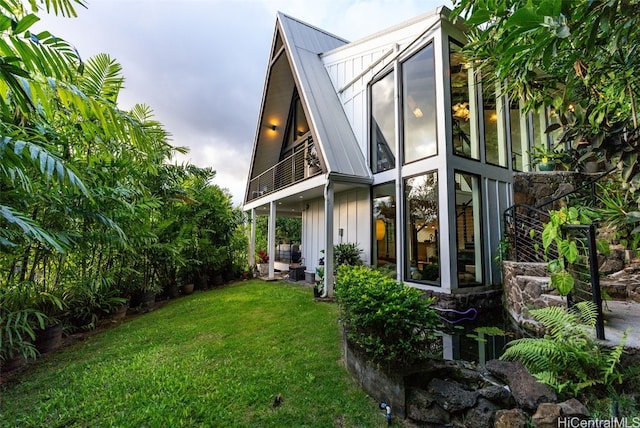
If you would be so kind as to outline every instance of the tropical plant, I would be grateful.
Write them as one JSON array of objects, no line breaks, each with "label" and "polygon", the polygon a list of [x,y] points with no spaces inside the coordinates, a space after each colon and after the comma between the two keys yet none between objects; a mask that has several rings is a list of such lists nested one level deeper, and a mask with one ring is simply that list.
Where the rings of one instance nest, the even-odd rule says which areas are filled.
[{"label": "tropical plant", "polygon": [[434,332],[440,320],[432,307],[433,298],[427,298],[420,290],[407,286],[388,277],[381,272],[362,266],[341,265],[338,269],[335,290],[335,294],[339,303],[341,316],[347,337],[372,362],[389,368],[395,365],[406,365],[429,356],[430,346],[434,340]]},{"label": "tropical plant", "polygon": [[67,315],[70,320],[75,324],[71,328],[76,328],[91,329],[95,328],[100,316],[106,314],[110,313],[127,302],[127,299],[120,296],[119,290],[113,288],[113,281],[108,278],[102,278],[102,281],[98,281],[87,283],[77,283],[70,287],[65,291],[64,300],[67,304],[69,308]]},{"label": "tropical plant", "polygon": [[501,359],[508,360],[516,360],[522,362],[538,380],[549,385],[559,393],[568,396],[576,396],[581,390],[599,385],[609,386],[622,381],[618,365],[623,352],[626,339],[626,331],[620,344],[611,350],[595,342],[593,338],[593,331],[598,314],[595,304],[589,301],[577,303],[570,309],[558,306],[530,310],[531,315],[542,324],[546,332],[544,338],[522,338],[511,341]]},{"label": "tropical plant", "polygon": [[622,191],[620,182],[614,181],[597,183],[598,190],[597,195],[597,199],[599,203],[595,211],[599,213],[602,219],[602,224],[615,232],[614,239],[627,249],[636,252],[635,256],[640,256],[640,204],[632,199],[630,193]]},{"label": "tropical plant", "polygon": [[361,257],[363,250],[359,248],[357,243],[343,243],[334,246],[334,260],[336,266],[345,265],[349,265],[354,266],[363,264]]},{"label": "tropical plant", "polygon": [[[586,244],[572,234],[568,234],[563,231],[564,226],[581,224],[588,225],[599,216],[595,212],[584,207],[561,207],[560,209],[549,211],[550,221],[543,226],[542,239],[545,255],[549,255],[551,248],[555,249],[557,257],[548,261],[548,269],[551,273],[551,283],[563,297],[568,295],[574,287],[575,282],[573,276],[568,272],[566,263],[573,264],[577,262],[579,257],[587,254]],[[598,249],[602,252],[608,252],[608,245],[602,241],[598,241]]]},{"label": "tropical plant", "polygon": [[529,151],[531,166],[534,167],[543,164],[550,164],[554,165],[559,164],[566,165],[568,154],[562,145],[556,145],[552,147],[548,147],[544,145],[538,144],[533,147],[531,151]]},{"label": "tropical plant", "polygon": [[35,339],[35,329],[39,328],[44,329],[47,319],[44,314],[30,307],[25,308],[23,305],[24,296],[22,291],[19,287],[13,286],[4,289],[0,289],[0,366],[5,362],[15,357],[21,356],[24,358],[35,358],[37,355],[37,351],[33,343]]},{"label": "tropical plant", "polygon": [[267,252],[263,250],[259,250],[257,253],[257,263],[263,264],[261,263],[268,263],[269,259],[269,256]]},{"label": "tropical plant", "polygon": [[640,58],[636,53],[640,35],[634,29],[640,25],[640,3],[625,1],[593,1],[583,0],[572,2],[556,0],[533,2],[522,0],[458,0],[451,17],[462,16],[467,21],[469,42],[465,48],[466,57],[481,70],[484,80],[499,82],[503,92],[515,100],[524,99],[528,111],[542,106],[553,107],[559,116],[562,135],[560,140],[575,149],[580,146],[582,159],[594,156],[617,166],[621,178],[637,201],[640,197],[640,164],[637,160],[640,153],[640,133],[638,129],[637,102],[640,91]]},{"label": "tropical plant", "polygon": [[323,266],[318,266],[315,271],[315,275],[319,278],[316,280],[314,285],[315,295],[319,296],[323,294],[324,290],[324,279],[325,271]]}]

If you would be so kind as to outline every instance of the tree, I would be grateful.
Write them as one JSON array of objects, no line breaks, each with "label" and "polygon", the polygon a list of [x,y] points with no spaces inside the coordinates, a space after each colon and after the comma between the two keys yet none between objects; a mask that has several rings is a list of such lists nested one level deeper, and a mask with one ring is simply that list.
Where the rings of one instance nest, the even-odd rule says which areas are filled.
[{"label": "tree", "polygon": [[640,90],[640,56],[637,49],[640,44],[640,3],[628,0],[590,1],[536,0],[459,0],[451,16],[463,16],[469,29],[469,42],[465,49],[468,59],[482,71],[484,80],[492,76],[510,98],[525,98],[527,110],[544,105],[554,107],[561,117],[561,123],[546,131],[550,132],[561,125],[563,132],[562,140],[584,160],[595,155],[617,166],[621,177],[636,200],[640,203],[640,166],[637,161],[640,150],[640,135],[638,127],[637,102]]}]

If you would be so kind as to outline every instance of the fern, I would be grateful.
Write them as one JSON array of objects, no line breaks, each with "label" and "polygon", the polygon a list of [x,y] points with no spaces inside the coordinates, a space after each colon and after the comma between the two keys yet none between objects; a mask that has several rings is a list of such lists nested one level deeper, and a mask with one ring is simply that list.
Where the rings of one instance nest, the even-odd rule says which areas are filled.
[{"label": "fern", "polygon": [[592,334],[598,314],[595,304],[591,302],[581,302],[568,310],[562,307],[550,307],[532,310],[531,314],[544,326],[546,333],[543,338],[523,338],[510,342],[501,359],[520,361],[540,381],[555,389],[558,394],[574,396],[584,389],[598,384],[607,385],[621,381],[621,375],[618,369],[618,364],[623,353],[626,333],[618,346],[611,350],[602,347],[594,341]]}]

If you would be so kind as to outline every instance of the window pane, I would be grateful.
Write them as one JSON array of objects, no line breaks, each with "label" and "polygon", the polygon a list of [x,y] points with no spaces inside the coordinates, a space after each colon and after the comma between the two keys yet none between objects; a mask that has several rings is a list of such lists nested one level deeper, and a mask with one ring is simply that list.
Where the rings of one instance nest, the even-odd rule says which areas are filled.
[{"label": "window pane", "polygon": [[506,166],[506,145],[504,140],[499,134],[498,127],[499,115],[495,90],[492,85],[483,85],[483,110],[484,138],[486,162],[495,165]]},{"label": "window pane", "polygon": [[403,78],[403,101],[404,143],[404,162],[407,163],[437,154],[437,147],[435,99],[435,85],[433,45],[431,43],[404,63],[402,68]]},{"label": "window pane", "polygon": [[309,127],[307,121],[306,116],[304,113],[300,99],[301,98],[296,98],[295,122],[295,140],[297,140],[309,131]]},{"label": "window pane", "polygon": [[453,142],[455,154],[475,159],[479,159],[477,144],[477,139],[472,139],[471,128],[471,114],[470,109],[473,108],[470,102],[470,81],[473,77],[461,52],[461,46],[451,40],[449,44],[451,94],[452,118],[451,116]]},{"label": "window pane", "polygon": [[438,183],[436,171],[419,176],[406,179],[404,184],[405,194],[406,223],[407,227],[405,279],[409,281],[428,283],[434,285],[440,285],[439,240]]},{"label": "window pane", "polygon": [[455,198],[456,214],[456,221],[457,265],[459,287],[478,285],[482,283],[482,266],[481,233],[480,189],[478,176],[455,172],[455,178],[456,194]]},{"label": "window pane", "polygon": [[394,74],[392,71],[382,79],[373,84],[371,88],[371,168],[374,173],[384,171],[395,167],[396,143],[395,113],[394,104]]},{"label": "window pane", "polygon": [[527,141],[522,132],[527,128],[523,128],[524,122],[520,112],[519,103],[517,99],[510,99],[509,117],[512,161],[512,168],[517,171],[524,171],[524,164],[523,157],[528,149],[527,145]]},{"label": "window pane", "polygon": [[389,274],[395,277],[397,272],[396,245],[396,211],[395,184],[393,182],[373,187],[373,250],[375,265],[379,268],[388,270]]}]

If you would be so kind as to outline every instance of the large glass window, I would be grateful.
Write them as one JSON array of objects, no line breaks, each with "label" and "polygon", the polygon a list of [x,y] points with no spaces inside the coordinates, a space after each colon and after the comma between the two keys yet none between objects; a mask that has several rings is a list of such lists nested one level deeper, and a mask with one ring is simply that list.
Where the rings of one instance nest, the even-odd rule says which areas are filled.
[{"label": "large glass window", "polygon": [[436,171],[405,179],[404,183],[405,197],[406,227],[406,250],[405,278],[410,281],[427,283],[434,285],[440,285],[439,229],[438,179]]},{"label": "large glass window", "polygon": [[470,98],[470,87],[473,87],[473,74],[469,69],[468,64],[461,51],[462,49],[458,43],[450,40],[449,45],[451,100],[451,115],[452,133],[454,149],[455,154],[475,159],[479,159],[479,155],[477,138],[473,138],[471,130],[473,121],[471,110],[473,107]]},{"label": "large glass window", "polygon": [[373,252],[375,264],[378,268],[386,270],[395,277],[397,271],[396,242],[396,210],[395,183],[391,182],[374,187],[372,196],[373,204]]},{"label": "large glass window", "polygon": [[480,184],[478,176],[466,173],[456,172],[455,178],[456,233],[458,282],[460,287],[478,285],[482,283],[481,214],[480,200]]},{"label": "large glass window", "polygon": [[521,114],[519,100],[517,99],[510,99],[509,104],[509,127],[511,146],[512,168],[517,171],[524,171],[526,153],[528,149],[526,134],[526,122]]},{"label": "large glass window", "polygon": [[396,145],[396,129],[395,125],[394,90],[395,85],[394,72],[391,72],[371,86],[371,168],[374,173],[380,172],[391,169],[395,167]]},{"label": "large glass window", "polygon": [[424,48],[405,62],[402,67],[403,95],[404,157],[404,162],[408,163],[437,154],[436,112],[434,51],[433,44],[429,44]]},{"label": "large glass window", "polygon": [[496,92],[493,85],[482,84],[482,88],[483,110],[482,108],[484,131],[484,138],[486,162],[492,164],[502,166],[507,166],[506,143],[504,139],[504,135],[500,133],[499,129],[500,115],[499,117],[498,104],[499,100],[496,96]]}]

